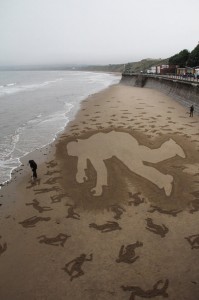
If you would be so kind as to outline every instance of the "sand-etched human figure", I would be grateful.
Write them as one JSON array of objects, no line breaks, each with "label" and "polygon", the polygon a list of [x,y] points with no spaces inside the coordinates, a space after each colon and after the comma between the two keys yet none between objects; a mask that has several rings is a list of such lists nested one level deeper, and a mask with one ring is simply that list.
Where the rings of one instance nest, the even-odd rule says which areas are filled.
[{"label": "sand-etched human figure", "polygon": [[162,238],[165,237],[169,230],[164,224],[160,225],[159,224],[155,224],[151,218],[148,218],[146,219],[147,223],[146,229],[154,233],[155,234],[160,235]]},{"label": "sand-etched human figure", "polygon": [[43,213],[43,212],[52,210],[53,209],[47,206],[40,206],[40,204],[38,200],[37,199],[33,199],[33,202],[31,203],[26,203],[26,206],[30,206],[32,205],[34,209],[36,209],[39,213]]},{"label": "sand-etched human figure", "polygon": [[183,150],[174,140],[170,139],[162,144],[158,149],[151,149],[145,146],[139,144],[137,140],[131,134],[121,132],[112,131],[108,133],[98,133],[93,135],[87,139],[82,140],[80,139],[67,143],[67,149],[68,155],[78,157],[76,180],[79,183],[84,183],[84,181],[88,180],[85,170],[87,169],[87,160],[90,161],[97,173],[96,186],[90,190],[94,196],[101,196],[103,192],[103,187],[108,185],[107,179],[108,179],[106,166],[104,161],[113,157],[115,157],[121,161],[132,172],[148,180],[154,184],[159,188],[164,190],[166,195],[170,196],[172,189],[173,178],[171,175],[162,173],[155,168],[144,164],[144,162],[154,163],[155,164],[163,161],[178,155],[185,158],[185,155]]},{"label": "sand-etched human figure", "polygon": [[89,258],[86,258],[87,255],[83,253],[78,257],[67,263],[66,263],[64,268],[62,268],[70,277],[70,281],[74,280],[73,279],[78,277],[84,275],[84,271],[82,269],[82,265],[87,261],[92,261],[93,257],[93,253],[92,255],[91,253]]},{"label": "sand-etched human figure", "polygon": [[[168,296],[167,290],[169,285],[169,281],[167,278],[164,283],[163,280],[156,281],[158,282],[154,284],[153,288],[148,290],[144,290],[138,286],[122,286],[120,287],[124,290],[122,291],[131,291],[131,293],[130,300],[132,300],[136,299],[136,296],[143,298],[153,298],[159,296],[163,296],[161,297],[167,298]],[[160,287],[161,286],[163,287]]]},{"label": "sand-etched human figure", "polygon": [[116,262],[118,263],[122,262],[130,264],[134,263],[139,257],[140,256],[136,256],[135,251],[136,248],[144,246],[143,245],[143,243],[138,241],[136,243],[127,245],[126,248],[123,244],[121,247],[119,252],[119,256],[117,260],[116,258]]},{"label": "sand-etched human figure", "polygon": [[121,230],[122,229],[117,222],[113,221],[107,221],[105,224],[99,225],[95,223],[90,223],[89,226],[91,228],[93,228],[99,231],[101,231],[101,233],[105,233],[117,230]]},{"label": "sand-etched human figure", "polygon": [[66,206],[69,206],[68,211],[68,216],[67,214],[66,218],[72,218],[78,220],[80,220],[80,215],[76,212],[74,210],[75,207],[69,204],[66,204]]},{"label": "sand-etched human figure", "polygon": [[64,245],[68,238],[72,236],[70,236],[66,234],[60,233],[55,237],[46,237],[46,235],[39,236],[38,238],[39,240],[40,238],[39,243],[44,243],[48,245],[59,246],[59,245],[63,247],[64,247]]},{"label": "sand-etched human figure", "polygon": [[23,227],[28,228],[35,227],[35,225],[39,222],[44,221],[48,221],[52,218],[48,217],[40,217],[35,216],[31,217],[21,222],[18,223],[21,224]]},{"label": "sand-etched human figure", "polygon": [[185,237],[185,238],[189,243],[191,245],[191,249],[199,249],[199,234],[195,234],[197,235],[192,235],[188,237]]}]

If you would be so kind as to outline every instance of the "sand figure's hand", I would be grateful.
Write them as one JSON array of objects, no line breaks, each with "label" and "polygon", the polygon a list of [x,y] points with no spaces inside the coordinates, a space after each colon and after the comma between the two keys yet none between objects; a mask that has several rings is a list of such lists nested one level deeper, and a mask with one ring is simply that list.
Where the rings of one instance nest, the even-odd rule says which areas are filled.
[{"label": "sand figure's hand", "polygon": [[171,175],[166,175],[165,177],[166,181],[164,185],[164,188],[166,196],[170,196],[171,192],[172,192],[172,188],[173,178]]},{"label": "sand figure's hand", "polygon": [[92,192],[93,196],[101,196],[103,191],[102,188],[102,186],[97,186],[91,189],[91,194]]},{"label": "sand figure's hand", "polygon": [[83,182],[88,181],[88,178],[86,174],[84,173],[86,172],[80,172],[82,173],[77,172],[76,177],[76,181],[79,183],[85,183]]}]

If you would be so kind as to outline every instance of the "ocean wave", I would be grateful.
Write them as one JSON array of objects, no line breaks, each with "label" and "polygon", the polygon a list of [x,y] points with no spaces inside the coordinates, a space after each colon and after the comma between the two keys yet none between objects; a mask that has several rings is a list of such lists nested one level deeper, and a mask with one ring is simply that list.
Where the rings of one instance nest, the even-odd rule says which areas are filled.
[{"label": "ocean wave", "polygon": [[49,85],[52,84],[56,83],[64,79],[61,77],[58,78],[54,80],[50,80],[39,83],[29,84],[23,85],[15,83],[11,83],[3,85],[0,86],[0,96],[3,96],[11,94],[19,93],[19,92],[35,90]]}]

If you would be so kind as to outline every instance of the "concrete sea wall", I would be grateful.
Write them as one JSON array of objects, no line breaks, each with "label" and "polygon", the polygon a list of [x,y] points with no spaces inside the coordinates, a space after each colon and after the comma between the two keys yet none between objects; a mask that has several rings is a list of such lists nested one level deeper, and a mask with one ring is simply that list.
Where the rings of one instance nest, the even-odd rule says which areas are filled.
[{"label": "concrete sea wall", "polygon": [[176,80],[176,79],[150,75],[140,74],[127,75],[123,74],[122,76],[121,83],[124,84],[140,87],[147,88],[151,88],[156,89],[170,96],[175,100],[179,101],[183,105],[187,107],[189,107],[193,104],[195,108],[195,112],[199,114],[199,83],[190,82],[181,80]]}]

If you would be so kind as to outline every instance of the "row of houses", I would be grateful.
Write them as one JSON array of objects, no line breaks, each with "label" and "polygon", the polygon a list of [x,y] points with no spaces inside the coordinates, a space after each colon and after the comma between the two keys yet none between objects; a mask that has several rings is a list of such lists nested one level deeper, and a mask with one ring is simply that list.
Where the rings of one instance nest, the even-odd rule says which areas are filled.
[{"label": "row of houses", "polygon": [[199,66],[193,67],[194,68],[188,67],[181,68],[175,65],[156,65],[158,66],[153,66],[149,69],[147,70],[147,74],[161,74],[159,75],[173,74],[179,76],[185,77],[189,76],[192,77],[199,78]]}]

